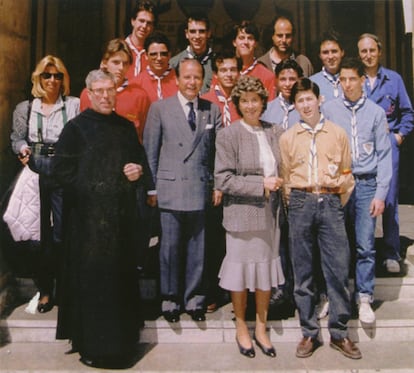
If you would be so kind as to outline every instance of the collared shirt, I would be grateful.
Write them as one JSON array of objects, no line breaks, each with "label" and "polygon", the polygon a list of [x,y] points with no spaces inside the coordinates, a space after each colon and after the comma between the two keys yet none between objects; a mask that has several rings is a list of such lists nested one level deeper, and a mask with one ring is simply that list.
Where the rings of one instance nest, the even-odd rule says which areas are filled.
[{"label": "collared shirt", "polygon": [[[157,88],[158,84],[157,80],[150,76],[148,72],[145,70],[137,76],[137,77],[133,82],[140,86],[147,94],[151,102],[157,101],[158,97]],[[162,94],[164,99],[177,93],[178,89],[176,82],[176,75],[174,70],[172,69],[168,75],[161,80]]]},{"label": "collared shirt", "polygon": [[[359,157],[352,162],[352,171],[354,175],[362,175],[371,174],[376,175],[377,187],[375,199],[385,200],[388,191],[392,173],[391,146],[390,140],[388,134],[388,126],[384,110],[370,100],[366,100],[363,106],[356,111],[356,118],[358,138]],[[337,98],[326,103],[322,108],[325,117],[344,128],[350,141],[352,141],[351,123],[352,113],[344,104],[342,98]]]},{"label": "collared shirt", "polygon": [[[182,107],[185,114],[185,116],[187,119],[190,111],[190,107],[187,104],[190,100],[184,97],[180,91],[178,91],[177,94],[178,99]],[[198,98],[197,97],[192,100],[191,101],[195,105],[193,106],[195,113],[197,119],[198,100]]]},{"label": "collared shirt", "polygon": [[371,87],[368,77],[365,81],[365,90],[367,97],[373,101],[384,109],[387,117],[389,127],[391,132],[399,132],[406,137],[414,128],[414,111],[403,81],[400,75],[394,71],[380,66],[377,74],[377,78],[373,87]]},{"label": "collared shirt", "polygon": [[[326,120],[323,127],[316,135],[315,141],[316,141],[318,173],[319,186],[331,188],[340,188],[341,200],[343,205],[347,201],[352,191],[354,184],[352,174],[350,173],[351,163],[351,157],[348,139],[345,131],[341,128],[330,121]],[[296,188],[315,187],[315,185],[309,185],[309,170],[308,165],[310,146],[310,142],[313,135],[297,122],[296,124],[281,135],[280,142],[280,148],[282,160],[281,171],[281,176],[284,180],[284,186],[285,196],[288,198],[292,188]]]},{"label": "collared shirt", "polygon": [[[133,59],[133,60],[127,71],[126,76],[129,80],[131,80],[137,76],[139,76],[140,73],[145,70],[147,65],[148,65],[148,62],[144,55],[145,55],[145,50],[141,47],[136,47],[132,42],[130,35],[126,38],[127,44],[129,39],[129,41],[133,47],[129,44]],[[140,66],[138,73],[136,70],[137,60],[139,57],[139,64],[138,62],[139,68]]]},{"label": "collared shirt", "polygon": [[[280,97],[279,96],[272,101],[268,103],[266,111],[262,115],[261,119],[264,121],[282,126],[283,121],[285,113],[280,101]],[[294,109],[288,113],[288,128],[292,127],[296,123],[300,120],[300,116],[296,109]]]},{"label": "collared shirt", "polygon": [[[310,80],[317,84],[320,90],[320,94],[323,98],[322,104],[323,102],[323,104],[330,100],[335,99],[334,92],[334,88],[332,84],[324,75],[322,71],[319,72],[309,77]],[[336,97],[341,97],[342,93],[342,88],[339,82],[338,83],[337,87],[338,91],[338,96]]]}]

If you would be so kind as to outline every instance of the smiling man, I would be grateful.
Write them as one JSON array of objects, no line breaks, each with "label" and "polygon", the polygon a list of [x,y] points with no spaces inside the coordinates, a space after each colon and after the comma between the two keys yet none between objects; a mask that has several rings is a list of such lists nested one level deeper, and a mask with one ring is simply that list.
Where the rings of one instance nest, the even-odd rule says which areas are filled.
[{"label": "smiling man", "polygon": [[[348,277],[350,254],[344,219],[343,206],[348,199],[354,183],[350,169],[351,157],[346,131],[325,118],[320,112],[320,99],[318,86],[307,78],[301,78],[292,88],[291,99],[300,115],[300,121],[282,135],[280,139],[280,147],[282,159],[282,177],[285,181],[284,188],[288,203],[289,243],[295,284],[294,296],[299,313],[303,337],[297,346],[296,357],[303,358],[311,356],[319,344],[318,337],[320,329],[315,310],[315,291],[314,264],[318,257],[326,281],[328,292],[332,299],[328,327],[331,337],[330,346],[349,358],[356,359],[362,358],[358,348],[348,337],[347,324],[351,314],[351,309],[348,285]],[[317,241],[320,253],[316,258],[314,245]]]},{"label": "smiling man", "polygon": [[145,42],[146,58],[148,62],[148,65],[142,73],[138,76],[134,82],[142,88],[147,94],[151,102],[172,96],[177,93],[176,75],[174,70],[170,67],[169,63],[171,55],[170,50],[170,41],[163,33],[155,32],[147,38]]},{"label": "smiling man", "polygon": [[131,79],[139,75],[139,73],[145,69],[147,62],[144,56],[145,51],[144,44],[147,37],[153,32],[157,18],[157,14],[154,5],[149,1],[143,0],[145,1],[138,1],[131,14],[131,21],[132,31],[130,35],[125,39],[133,54],[133,60],[127,72],[127,78]]},{"label": "smiling man", "polygon": [[113,111],[116,99],[116,86],[114,77],[109,73],[99,70],[93,70],[88,74],[86,81],[91,107],[67,123],[56,146],[56,153],[53,159],[53,174],[64,188],[64,219],[66,223],[65,260],[62,273],[62,296],[59,303],[57,339],[68,339],[72,341],[72,349],[81,355],[81,362],[88,366],[104,368],[126,368],[133,364],[141,324],[139,299],[137,246],[142,238],[137,232],[138,221],[136,192],[143,179],[152,183],[144,149],[138,141],[133,124]]},{"label": "smiling man", "polygon": [[339,77],[343,92],[343,96],[327,102],[323,109],[325,116],[345,129],[351,145],[352,159],[352,172],[356,181],[356,187],[346,207],[347,213],[355,231],[356,260],[355,283],[355,294],[359,309],[359,318],[362,323],[373,323],[375,319],[375,314],[371,307],[373,299],[375,282],[375,236],[376,218],[383,213],[391,179],[392,171],[391,146],[388,133],[388,125],[384,110],[366,97],[363,90],[365,79],[363,65],[358,59],[346,58],[341,63]]},{"label": "smiling man", "polygon": [[212,204],[219,205],[220,199],[215,199],[210,185],[213,179],[216,131],[221,125],[220,109],[214,104],[198,97],[203,81],[203,67],[197,59],[183,59],[176,68],[178,93],[168,98],[152,103],[147,117],[146,128],[144,132],[144,143],[156,188],[151,193],[156,194],[160,213],[161,228],[160,261],[160,286],[162,302],[161,306],[164,318],[170,322],[178,322],[182,311],[189,313],[194,321],[205,321],[205,306],[206,290],[204,286],[205,236],[205,213],[207,206]]},{"label": "smiling man", "polygon": [[324,34],[320,43],[319,57],[323,65],[321,71],[311,76],[310,79],[316,83],[320,88],[322,102],[326,102],[341,95],[342,91],[339,79],[339,67],[345,53],[337,33],[333,31],[329,31]]},{"label": "smiling man", "polygon": [[236,51],[236,55],[242,59],[243,64],[243,68],[240,74],[243,75],[253,76],[260,79],[267,90],[269,95],[268,99],[272,101],[275,97],[275,77],[274,73],[268,71],[266,67],[255,58],[255,51],[258,45],[259,39],[259,31],[256,25],[249,21],[242,21],[241,23],[234,26],[233,30],[232,41]]},{"label": "smiling man", "polygon": [[186,58],[197,59],[203,67],[204,73],[203,83],[200,92],[202,94],[209,91],[213,74],[212,61],[214,54],[211,48],[209,47],[208,42],[211,36],[210,23],[207,17],[201,14],[192,14],[187,19],[187,26],[185,29],[185,36],[189,43],[186,49],[171,58],[170,62],[170,66],[175,69],[178,66],[179,62]]},{"label": "smiling man", "polygon": [[302,69],[295,60],[287,59],[277,65],[275,72],[276,76],[278,95],[278,97],[269,103],[266,110],[263,114],[261,119],[265,121],[279,125],[285,130],[289,128],[299,121],[299,114],[295,108],[294,103],[290,101],[291,91],[293,86],[303,75]]}]

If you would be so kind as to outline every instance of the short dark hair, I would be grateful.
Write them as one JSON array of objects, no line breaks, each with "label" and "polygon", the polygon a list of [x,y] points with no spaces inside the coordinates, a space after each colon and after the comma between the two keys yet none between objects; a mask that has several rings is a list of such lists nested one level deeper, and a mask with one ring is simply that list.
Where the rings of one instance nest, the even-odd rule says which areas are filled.
[{"label": "short dark hair", "polygon": [[184,28],[187,29],[188,27],[188,23],[193,21],[196,22],[201,22],[205,23],[207,31],[210,30],[210,22],[208,18],[205,14],[198,12],[197,12],[190,14],[187,18],[187,26]]},{"label": "short dark hair", "polygon": [[308,78],[303,77],[298,80],[293,86],[291,90],[290,99],[291,102],[295,102],[295,99],[298,93],[311,90],[315,95],[318,99],[320,95],[320,91],[319,86]]},{"label": "short dark hair", "polygon": [[167,36],[160,32],[156,31],[152,33],[146,38],[146,39],[144,43],[144,48],[147,52],[151,44],[155,43],[160,44],[164,44],[167,48],[169,52],[171,49],[171,45],[169,40]]},{"label": "short dark hair", "polygon": [[275,69],[275,73],[276,77],[278,77],[281,71],[288,69],[292,69],[297,72],[299,78],[303,77],[303,70],[301,66],[293,59],[289,58],[283,60],[278,64],[277,65]]},{"label": "short dark hair", "polygon": [[243,31],[247,34],[253,35],[254,39],[259,42],[260,35],[258,27],[253,23],[249,21],[245,20],[242,20],[240,24],[236,24],[233,28],[232,33],[232,40],[236,39],[239,32]]},{"label": "short dark hair", "polygon": [[158,12],[156,7],[151,1],[147,0],[140,0],[138,1],[137,1],[131,12],[131,16],[130,18],[135,20],[137,17],[139,12],[142,11],[146,11],[153,14],[154,18],[154,25],[156,25],[158,21]]},{"label": "short dark hair", "polygon": [[319,45],[322,45],[322,43],[329,41],[335,42],[339,46],[341,50],[344,50],[341,38],[341,36],[337,31],[333,29],[328,29],[330,30],[325,31],[322,35]]},{"label": "short dark hair", "polygon": [[365,69],[363,64],[359,59],[352,57],[346,57],[348,58],[344,58],[341,62],[339,71],[342,69],[352,69],[357,71],[357,73],[360,77],[364,76],[365,72]]},{"label": "short dark hair", "polygon": [[177,78],[180,76],[180,70],[181,64],[186,62],[191,61],[198,63],[201,67],[202,71],[202,76],[204,80],[205,73],[204,69],[202,65],[198,59],[195,59],[186,57],[179,62],[175,68],[175,70]]},{"label": "short dark hair", "polygon": [[219,72],[218,71],[218,68],[217,63],[222,63],[224,59],[234,59],[237,61],[237,65],[238,71],[242,71],[243,65],[242,59],[235,54],[234,50],[230,50],[226,49],[216,53],[213,58],[212,68],[215,73]]}]

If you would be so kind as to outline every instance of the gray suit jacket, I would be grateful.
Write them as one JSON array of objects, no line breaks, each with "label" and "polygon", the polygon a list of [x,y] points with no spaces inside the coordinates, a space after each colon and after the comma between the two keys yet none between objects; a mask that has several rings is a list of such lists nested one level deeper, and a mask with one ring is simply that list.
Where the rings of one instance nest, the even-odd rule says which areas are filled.
[{"label": "gray suit jacket", "polygon": [[211,202],[211,193],[213,181],[213,176],[216,132],[221,125],[221,115],[219,107],[206,100],[198,99],[196,131],[192,132],[178,97],[175,95],[166,99],[154,102],[151,106],[148,114],[144,131],[144,145],[156,187],[159,207],[165,209],[180,211],[196,211],[203,210],[207,203]]},{"label": "gray suit jacket", "polygon": [[[215,188],[224,192],[223,207],[223,226],[228,231],[240,232],[254,230],[266,230],[265,198],[263,180],[263,170],[260,165],[259,152],[259,146],[256,136],[245,130],[239,120],[230,126],[220,131],[217,136],[216,143],[215,176]],[[280,163],[279,138],[283,131],[280,126],[272,125],[266,122],[262,122],[268,140],[273,152],[280,176],[279,167]],[[279,200],[279,193],[271,193],[271,201],[275,208]]]}]

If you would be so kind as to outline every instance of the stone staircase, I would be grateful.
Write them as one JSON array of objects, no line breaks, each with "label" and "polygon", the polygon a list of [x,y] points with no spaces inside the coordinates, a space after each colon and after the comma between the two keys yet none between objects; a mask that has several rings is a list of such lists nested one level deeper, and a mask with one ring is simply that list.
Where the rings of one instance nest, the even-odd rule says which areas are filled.
[{"label": "stone staircase", "polygon": [[[362,342],[377,341],[414,342],[414,208],[410,206],[401,206],[401,233],[403,245],[407,249],[401,272],[398,276],[392,276],[377,277],[375,292],[375,301],[373,305],[377,319],[374,325],[364,325],[354,316],[349,322],[350,337],[355,341]],[[182,315],[180,323],[170,324],[157,315],[158,305],[149,299],[144,304],[147,314],[154,317],[148,317],[140,339],[141,343],[213,343],[234,342],[235,328],[231,303],[225,305],[215,312],[207,315],[207,321],[197,324],[186,315]],[[26,304],[21,304],[10,313],[7,317],[0,320],[0,340],[2,345],[11,342],[54,342],[57,311],[56,306],[50,313],[30,315],[24,311]],[[297,314],[291,317],[278,320],[269,320],[270,337],[273,342],[297,342],[301,337],[301,333]],[[18,292],[17,298],[29,300],[35,291],[31,280],[23,279],[18,279],[16,288]],[[327,319],[322,319],[321,324],[322,338],[325,342],[330,339],[327,327]],[[143,280],[144,287],[147,291],[147,298],[152,298],[151,289],[155,285],[149,280]],[[353,289],[353,281],[351,280],[350,286],[351,294]],[[376,235],[381,235],[379,227]]]}]

